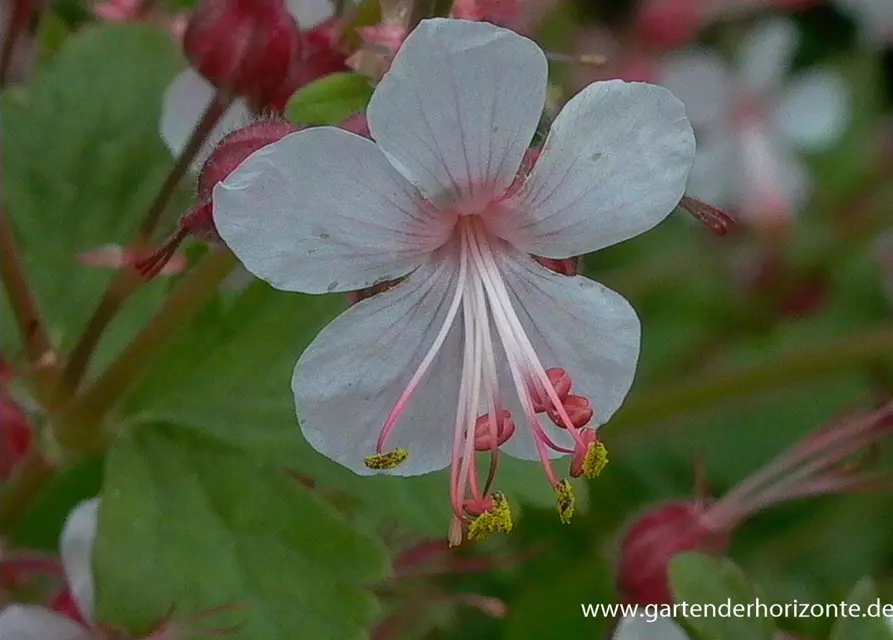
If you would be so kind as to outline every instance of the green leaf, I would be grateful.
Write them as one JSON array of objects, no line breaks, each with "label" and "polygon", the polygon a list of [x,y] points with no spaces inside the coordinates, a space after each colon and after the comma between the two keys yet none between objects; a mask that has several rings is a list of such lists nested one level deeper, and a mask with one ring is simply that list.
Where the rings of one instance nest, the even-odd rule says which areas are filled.
[{"label": "green leaf", "polygon": [[287,104],[286,113],[291,121],[300,125],[316,125],[337,124],[353,114],[365,109],[373,91],[368,78],[345,71],[328,75],[305,86],[293,95]]},{"label": "green leaf", "polygon": [[[161,96],[181,63],[171,36],[147,26],[127,25],[108,27],[89,27],[69,38],[26,87],[3,94],[1,119],[5,202],[25,257],[25,266],[54,338],[63,349],[73,344],[114,273],[109,269],[85,266],[78,261],[77,254],[110,243],[127,245],[172,163],[160,140],[158,130]],[[112,327],[99,362],[113,355],[165,293],[164,279],[143,288]]]},{"label": "green leaf", "polygon": [[238,625],[238,631],[229,636],[237,640],[345,639],[365,637],[363,629],[378,610],[374,596],[361,586],[385,574],[386,560],[383,548],[375,540],[351,528],[340,516],[278,469],[256,462],[241,452],[214,443],[174,426],[148,425],[116,440],[108,460],[94,563],[100,620],[121,625],[134,633],[146,633],[173,608],[180,617],[219,607],[231,608],[207,620],[207,628]]},{"label": "green leaf", "polygon": [[[695,553],[683,553],[674,557],[669,566],[669,579],[675,601],[696,605],[714,604],[718,607],[727,603],[747,605],[756,602],[757,594],[739,568],[731,560]],[[697,632],[700,640],[771,640],[776,632],[773,620],[769,617],[725,615],[703,615],[701,611],[696,615],[686,615],[685,622]]]},{"label": "green leaf", "polygon": [[893,629],[885,618],[884,613],[893,613],[891,606],[887,604],[887,611],[883,611],[884,603],[880,602],[877,590],[871,578],[865,578],[859,581],[846,598],[847,609],[846,614],[838,617],[833,627],[829,640],[893,640]]},{"label": "green leaf", "polygon": [[50,62],[62,48],[71,33],[71,27],[51,9],[43,12],[40,19],[37,32],[37,66],[43,66]]}]

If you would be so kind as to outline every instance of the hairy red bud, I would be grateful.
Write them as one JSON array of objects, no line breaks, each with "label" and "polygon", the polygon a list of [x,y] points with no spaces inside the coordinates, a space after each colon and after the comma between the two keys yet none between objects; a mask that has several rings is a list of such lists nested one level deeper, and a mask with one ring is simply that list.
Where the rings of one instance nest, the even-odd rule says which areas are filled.
[{"label": "hairy red bud", "polygon": [[214,186],[228,177],[252,153],[298,130],[295,126],[284,120],[270,119],[259,121],[229,134],[221,140],[205,162],[199,174],[197,194],[198,198],[197,204],[180,218],[178,229],[153,253],[137,263],[136,267],[143,277],[149,279],[157,275],[168,262],[182,242],[189,236],[211,241],[220,240],[213,221],[212,210],[212,195]]},{"label": "hairy red bud", "polygon": [[243,96],[256,105],[264,108],[301,63],[302,39],[298,24],[287,9],[283,0],[204,0],[195,11],[186,29],[183,39],[185,53],[193,67],[217,88]]},{"label": "hairy red bud", "polygon": [[269,119],[257,121],[222,138],[203,165],[198,178],[198,198],[209,198],[214,186],[225,179],[250,155],[261,148],[279,140],[289,134],[299,130],[294,125],[282,119]]}]

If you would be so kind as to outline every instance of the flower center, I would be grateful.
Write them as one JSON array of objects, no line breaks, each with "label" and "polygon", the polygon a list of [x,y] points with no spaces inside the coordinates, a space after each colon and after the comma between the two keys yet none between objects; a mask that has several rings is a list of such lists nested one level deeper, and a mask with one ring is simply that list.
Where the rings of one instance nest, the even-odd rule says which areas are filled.
[{"label": "flower center", "polygon": [[[571,394],[573,379],[563,368],[545,369],[516,311],[517,302],[499,266],[502,260],[513,259],[506,244],[488,231],[485,218],[493,208],[484,206],[480,214],[458,215],[448,253],[458,263],[458,280],[445,318],[429,349],[394,406],[379,435],[375,454],[366,458],[366,465],[374,469],[394,468],[410,454],[405,450],[387,451],[387,444],[412,396],[443,345],[453,323],[462,322],[463,356],[454,427],[450,481],[451,504],[456,518],[466,524],[476,522],[485,510],[491,523],[486,527],[469,527],[469,537],[476,531],[510,530],[510,520],[494,517],[485,507],[493,503],[491,489],[497,471],[500,447],[518,437],[515,421],[506,400],[519,405],[529,428],[528,434],[559,502],[561,520],[568,519],[573,510],[573,496],[568,482],[557,477],[550,458],[556,454],[572,454],[571,475],[597,476],[606,459],[593,429],[586,427],[595,413],[588,398]],[[543,427],[542,415],[567,433],[568,447],[556,442]],[[483,484],[476,468],[479,456],[489,456],[489,471]],[[508,514],[505,505],[499,513]]]}]

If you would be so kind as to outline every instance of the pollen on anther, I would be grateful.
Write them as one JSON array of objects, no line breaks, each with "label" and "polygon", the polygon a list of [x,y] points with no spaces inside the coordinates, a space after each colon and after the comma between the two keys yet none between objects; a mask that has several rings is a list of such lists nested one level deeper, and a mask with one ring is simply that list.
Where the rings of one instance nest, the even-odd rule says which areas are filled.
[{"label": "pollen on anther", "polygon": [[601,472],[609,462],[607,450],[603,443],[597,441],[589,444],[583,463],[582,467],[585,477],[592,478],[599,476]]},{"label": "pollen on anther", "polygon": [[495,533],[510,533],[513,528],[513,522],[509,505],[503,494],[497,493],[492,496],[492,509],[484,512],[472,521],[468,530],[468,539],[472,541],[480,541]]},{"label": "pollen on anther", "polygon": [[408,450],[399,448],[393,451],[373,454],[364,458],[364,464],[369,468],[375,470],[387,470],[395,468],[405,461],[408,457]]},{"label": "pollen on anther", "polygon": [[562,479],[555,487],[557,499],[557,508],[559,515],[560,521],[565,524],[569,523],[574,513],[575,503],[575,499],[572,486],[567,479]]}]

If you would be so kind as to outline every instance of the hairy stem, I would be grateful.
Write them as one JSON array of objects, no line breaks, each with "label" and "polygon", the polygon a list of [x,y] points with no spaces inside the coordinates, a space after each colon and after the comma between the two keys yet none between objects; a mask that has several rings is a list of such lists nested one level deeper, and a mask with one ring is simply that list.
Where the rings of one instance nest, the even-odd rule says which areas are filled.
[{"label": "hairy stem", "polygon": [[0,493],[0,536],[8,534],[27,511],[34,499],[54,474],[55,468],[35,447],[24,457],[13,475]]},{"label": "hairy stem", "polygon": [[22,258],[15,240],[12,225],[5,211],[0,210],[0,278],[7,293],[12,311],[22,337],[25,352],[33,372],[35,383],[35,395],[42,401],[52,393],[56,372],[52,346],[44,323],[23,267]]},{"label": "hairy stem", "polygon": [[101,427],[104,417],[145,370],[148,364],[158,355],[179,329],[195,316],[215,293],[219,285],[236,264],[235,257],[226,249],[218,249],[187,274],[163,305],[105,372],[64,410],[56,422],[56,437],[64,451],[82,453],[106,448],[110,434]]},{"label": "hairy stem", "polygon": [[[106,328],[126,301],[144,281],[134,270],[125,268],[120,271],[104,294],[79,340],[73,349],[63,370],[60,388],[63,399],[74,394],[87,368],[92,355]],[[137,250],[148,242],[159,223],[161,216],[180,182],[216,124],[231,103],[232,98],[224,92],[218,92],[207,108],[191,135],[184,150],[179,156],[151,204],[131,246]]]}]

